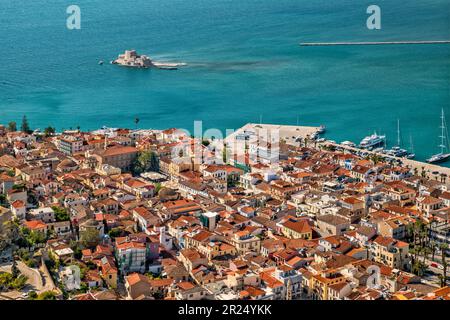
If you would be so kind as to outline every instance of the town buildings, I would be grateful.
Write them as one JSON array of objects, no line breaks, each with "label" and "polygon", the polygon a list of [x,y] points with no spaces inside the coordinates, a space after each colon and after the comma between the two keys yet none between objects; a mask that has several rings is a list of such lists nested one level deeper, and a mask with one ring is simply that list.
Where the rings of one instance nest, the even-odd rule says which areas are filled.
[{"label": "town buildings", "polygon": [[[91,132],[73,131],[47,136],[0,131],[0,140],[9,151],[0,157],[0,222],[13,221],[22,242],[35,241],[30,250],[38,263],[46,259],[56,282],[73,275],[68,266],[76,263],[84,269],[81,287],[68,293],[72,299],[233,299],[256,300],[292,299],[344,300],[405,299],[448,299],[445,282],[423,274],[424,268],[430,268],[442,276],[444,245],[449,244],[450,181],[431,179],[426,171],[419,177],[412,169],[395,162],[365,159],[345,151],[302,143],[269,140],[260,146],[256,140],[242,140],[244,161],[235,168],[233,157],[226,163],[219,161],[227,152],[207,148],[204,143],[177,129],[155,130],[102,129]],[[150,155],[154,162],[146,172],[136,171],[136,159],[141,155]],[[2,224],[0,229],[3,248],[9,248],[13,239]]]}]

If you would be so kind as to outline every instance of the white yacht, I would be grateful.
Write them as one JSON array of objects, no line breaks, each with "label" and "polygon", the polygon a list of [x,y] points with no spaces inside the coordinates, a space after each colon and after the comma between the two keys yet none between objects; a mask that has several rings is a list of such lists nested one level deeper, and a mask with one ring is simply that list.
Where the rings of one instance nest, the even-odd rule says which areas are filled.
[{"label": "white yacht", "polygon": [[413,144],[412,137],[410,134],[410,150],[406,156],[405,157],[405,158],[410,159],[414,159],[415,157],[414,149]]},{"label": "white yacht", "polygon": [[365,149],[372,149],[376,147],[380,147],[384,145],[385,143],[386,136],[384,135],[379,135],[375,132],[373,135],[365,137],[360,143],[359,147]]},{"label": "white yacht", "polygon": [[385,150],[384,153],[391,156],[403,158],[407,158],[412,159],[415,155],[408,152],[408,150],[401,148],[401,141],[400,126],[400,122],[401,121],[397,120],[397,145],[395,146],[390,149]]}]

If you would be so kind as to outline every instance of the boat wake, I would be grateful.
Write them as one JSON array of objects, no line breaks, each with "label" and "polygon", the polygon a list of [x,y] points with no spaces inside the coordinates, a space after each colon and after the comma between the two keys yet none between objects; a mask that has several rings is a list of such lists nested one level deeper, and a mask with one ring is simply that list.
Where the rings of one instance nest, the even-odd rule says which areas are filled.
[{"label": "boat wake", "polygon": [[183,62],[175,63],[163,62],[153,61],[152,63],[154,67],[161,69],[165,69],[174,70],[179,68],[180,67],[188,66],[187,65],[187,63],[181,63]]}]

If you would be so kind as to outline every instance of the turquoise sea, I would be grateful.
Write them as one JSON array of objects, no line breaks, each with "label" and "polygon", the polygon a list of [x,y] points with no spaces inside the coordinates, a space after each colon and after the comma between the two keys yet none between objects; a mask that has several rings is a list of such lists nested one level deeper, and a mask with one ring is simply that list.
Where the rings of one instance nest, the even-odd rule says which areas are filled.
[{"label": "turquoise sea", "polygon": [[[450,45],[432,45],[349,47],[299,47],[300,42],[434,40],[450,39],[450,2],[446,0],[243,0],[153,0],[114,1],[105,0],[0,0],[0,123],[18,122],[25,113],[33,127],[55,126],[59,129],[80,126],[85,130],[106,126],[134,127],[133,118],[140,117],[139,127],[157,128],[176,127],[191,129],[195,120],[202,120],[204,128],[237,128],[248,122],[274,123],[293,124],[310,125],[326,124],[328,138],[338,141],[349,140],[357,142],[374,131],[387,134],[389,142],[396,143],[396,119],[400,119],[403,139],[407,148],[411,134],[419,161],[437,151],[441,107],[445,109],[450,120]],[[149,55],[155,60],[185,62],[188,66],[177,71],[124,69],[107,63],[126,49],[136,49],[140,53]],[[382,11],[382,29],[373,31],[366,28],[367,6],[378,4]],[[66,25],[66,7],[76,3],[81,9],[81,30],[67,30]],[[107,62],[102,66],[98,65],[99,59]]]}]

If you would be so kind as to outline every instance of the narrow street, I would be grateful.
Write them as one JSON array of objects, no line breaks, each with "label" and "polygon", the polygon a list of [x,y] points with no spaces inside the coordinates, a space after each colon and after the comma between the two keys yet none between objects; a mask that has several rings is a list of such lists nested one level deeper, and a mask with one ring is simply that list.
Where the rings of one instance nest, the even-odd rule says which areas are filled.
[{"label": "narrow street", "polygon": [[[2,292],[1,294],[4,299],[24,299],[23,294],[34,290],[38,294],[47,291],[51,291],[56,289],[48,278],[44,273],[37,269],[29,267],[21,261],[17,261],[17,266],[21,274],[27,277],[27,284],[21,292],[16,290],[7,292]],[[0,266],[0,271],[5,272],[11,272],[11,268],[12,264],[4,264]]]}]

